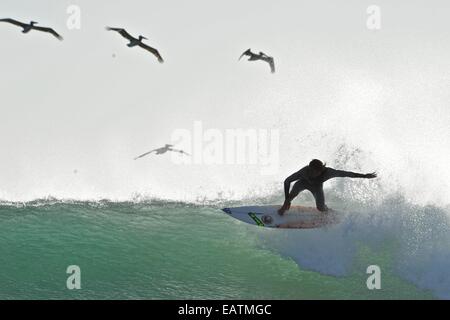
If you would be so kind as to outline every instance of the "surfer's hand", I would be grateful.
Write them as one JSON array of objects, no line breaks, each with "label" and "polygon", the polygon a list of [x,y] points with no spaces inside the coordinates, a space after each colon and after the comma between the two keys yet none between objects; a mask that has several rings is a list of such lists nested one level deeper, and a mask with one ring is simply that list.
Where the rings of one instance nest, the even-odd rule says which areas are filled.
[{"label": "surfer's hand", "polygon": [[375,172],[371,173],[369,173],[365,175],[365,179],[366,178],[370,179],[375,178],[377,177],[377,173]]},{"label": "surfer's hand", "polygon": [[284,214],[284,212],[290,209],[291,204],[290,202],[286,200],[283,205],[278,211],[279,214],[282,215]]}]

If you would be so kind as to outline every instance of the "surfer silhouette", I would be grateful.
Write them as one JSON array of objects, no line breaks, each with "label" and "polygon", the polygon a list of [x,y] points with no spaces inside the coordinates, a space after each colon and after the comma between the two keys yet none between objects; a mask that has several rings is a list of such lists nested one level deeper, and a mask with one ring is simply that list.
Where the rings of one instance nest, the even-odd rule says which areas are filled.
[{"label": "surfer silhouette", "polygon": [[[323,188],[323,183],[330,179],[338,177],[361,178],[365,178],[369,179],[376,178],[377,176],[376,172],[365,174],[333,169],[334,168],[326,167],[325,163],[317,159],[313,159],[309,164],[287,178],[285,179],[284,184],[285,200],[283,206],[278,211],[279,215],[283,215],[285,211],[289,210],[292,201],[301,191],[308,190],[313,194],[316,202],[316,207],[319,211],[326,212],[328,208],[325,203],[325,200]],[[291,190],[290,189],[290,184],[295,181],[296,181]]]},{"label": "surfer silhouette", "polygon": [[154,152],[157,155],[163,154],[169,151],[174,152],[180,153],[182,154],[189,155],[188,153],[182,150],[172,148],[173,146],[174,145],[167,144],[163,147],[157,148],[145,153],[138,156],[139,157],[134,158],[134,160],[136,160],[143,157],[148,155]]}]

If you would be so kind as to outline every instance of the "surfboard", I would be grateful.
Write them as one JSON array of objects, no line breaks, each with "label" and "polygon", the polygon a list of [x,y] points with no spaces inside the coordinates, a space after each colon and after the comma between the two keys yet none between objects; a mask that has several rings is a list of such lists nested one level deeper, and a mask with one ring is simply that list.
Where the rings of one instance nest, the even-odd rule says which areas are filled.
[{"label": "surfboard", "polygon": [[319,212],[316,208],[300,206],[291,206],[290,210],[286,211],[283,215],[279,215],[277,212],[281,205],[269,205],[267,206],[250,206],[226,208],[222,209],[223,212],[236,219],[253,225],[272,228],[297,228],[302,229],[319,228],[335,224],[339,222],[341,216],[338,211],[332,210],[325,212]]}]

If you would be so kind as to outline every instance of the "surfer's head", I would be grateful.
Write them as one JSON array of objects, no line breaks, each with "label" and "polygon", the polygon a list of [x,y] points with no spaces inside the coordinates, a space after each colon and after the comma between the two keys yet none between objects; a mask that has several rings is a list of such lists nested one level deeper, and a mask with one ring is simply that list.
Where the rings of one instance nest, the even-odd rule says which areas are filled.
[{"label": "surfer's head", "polygon": [[321,161],[317,159],[314,159],[309,163],[310,173],[312,177],[317,177],[321,175],[325,170],[326,163],[324,163]]}]

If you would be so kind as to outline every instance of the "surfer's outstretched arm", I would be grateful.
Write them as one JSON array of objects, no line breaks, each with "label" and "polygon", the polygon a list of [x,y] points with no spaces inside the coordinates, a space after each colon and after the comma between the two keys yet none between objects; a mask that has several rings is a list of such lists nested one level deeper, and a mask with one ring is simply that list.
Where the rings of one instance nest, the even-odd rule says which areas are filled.
[{"label": "surfer's outstretched arm", "polygon": [[377,176],[376,172],[365,174],[361,173],[357,173],[349,171],[331,169],[331,167],[327,173],[327,179],[329,179],[339,177],[359,178],[366,178],[370,179],[372,178],[376,178]]}]

